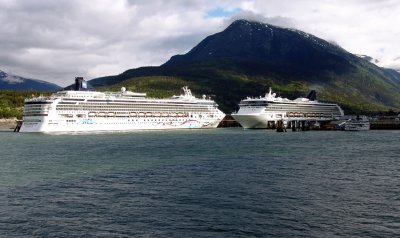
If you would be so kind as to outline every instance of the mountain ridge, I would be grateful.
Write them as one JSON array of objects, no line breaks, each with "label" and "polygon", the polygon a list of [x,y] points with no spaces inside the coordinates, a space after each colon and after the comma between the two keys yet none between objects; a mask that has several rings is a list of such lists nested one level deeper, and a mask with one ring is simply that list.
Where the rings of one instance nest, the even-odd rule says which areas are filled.
[{"label": "mountain ridge", "polygon": [[42,91],[56,91],[61,89],[63,88],[55,84],[47,82],[42,80],[30,79],[15,75],[9,74],[5,72],[0,70],[0,89],[3,90],[21,90]]},{"label": "mountain ridge", "polygon": [[[271,86],[283,96],[290,98],[305,95],[310,89],[317,89],[318,94],[323,101],[337,102],[350,112],[376,111],[392,109],[400,110],[400,74],[396,71],[380,68],[366,60],[350,53],[336,45],[307,33],[297,30],[282,28],[263,23],[244,20],[237,20],[221,32],[208,36],[186,54],[173,56],[165,63],[157,67],[144,67],[128,70],[119,75],[98,78],[90,81],[93,86],[105,86],[120,83],[126,80],[135,88],[135,78],[141,80],[145,77],[157,77],[162,76],[178,78],[182,81],[193,85],[195,93],[216,95],[216,100],[226,112],[237,110],[237,105],[240,99],[250,96],[256,96],[264,94]],[[155,83],[151,87],[158,87]],[[137,88],[143,90],[147,88]]]}]

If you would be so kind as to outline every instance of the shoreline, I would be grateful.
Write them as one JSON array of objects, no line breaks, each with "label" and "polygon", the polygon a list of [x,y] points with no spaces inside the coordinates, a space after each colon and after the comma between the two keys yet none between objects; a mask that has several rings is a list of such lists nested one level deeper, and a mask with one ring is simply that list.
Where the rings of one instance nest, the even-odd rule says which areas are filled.
[{"label": "shoreline", "polygon": [[17,123],[17,119],[15,118],[0,118],[0,130],[12,130],[16,127]]}]

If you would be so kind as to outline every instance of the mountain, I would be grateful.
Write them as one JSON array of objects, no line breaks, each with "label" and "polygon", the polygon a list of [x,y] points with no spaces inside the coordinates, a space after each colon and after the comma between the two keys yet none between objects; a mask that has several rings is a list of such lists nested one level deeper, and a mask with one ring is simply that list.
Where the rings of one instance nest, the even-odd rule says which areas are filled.
[{"label": "mountain", "polygon": [[60,89],[61,89],[61,87],[55,84],[39,80],[29,79],[14,75],[8,74],[0,70],[0,89],[15,90],[21,90],[42,91],[56,91]]},{"label": "mountain", "polygon": [[349,53],[338,47],[311,35],[297,30],[279,28],[266,24],[241,20],[235,22],[222,32],[208,37],[186,54],[174,56],[165,64],[167,65],[212,59],[230,58],[243,61],[254,62],[280,67],[284,66],[299,70],[310,69],[317,70],[332,69],[332,66],[340,70],[346,70],[346,60],[350,57]]},{"label": "mountain", "polygon": [[277,27],[272,25],[244,20],[239,20],[234,22],[223,31],[207,37],[186,54],[173,56],[164,64],[158,67],[145,67],[128,70],[119,75],[99,78],[89,81],[95,87],[103,86],[102,89],[124,85],[140,91],[152,90],[157,95],[161,95],[164,87],[169,87],[170,83],[176,86],[184,84],[189,85],[194,93],[215,95],[214,97],[224,111],[229,113],[237,109],[237,105],[240,100],[248,96],[259,96],[265,94],[270,86],[281,96],[291,98],[306,95],[309,90],[316,90],[320,101],[337,102],[348,112],[360,112],[390,110],[400,110],[400,75],[397,71],[380,68],[372,63],[367,59],[359,57],[348,52],[339,46],[302,31]]}]

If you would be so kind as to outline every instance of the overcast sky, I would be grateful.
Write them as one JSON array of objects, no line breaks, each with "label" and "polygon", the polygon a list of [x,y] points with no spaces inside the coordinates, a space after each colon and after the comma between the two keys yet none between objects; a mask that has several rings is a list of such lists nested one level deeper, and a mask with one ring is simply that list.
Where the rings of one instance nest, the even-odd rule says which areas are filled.
[{"label": "overcast sky", "polygon": [[128,69],[145,66],[162,64],[175,54],[184,54],[201,41],[206,36],[221,31],[235,19],[242,18],[256,19],[279,26],[296,28],[315,35],[326,40],[335,42],[351,53],[368,55],[379,60],[379,66],[400,69],[400,1],[396,0],[256,0],[241,1],[229,0],[198,1],[182,0],[167,1],[157,0],[93,0],[89,1],[75,0],[0,0],[0,70],[21,76],[45,80],[64,86],[72,84],[75,76],[81,76],[90,79],[101,76],[118,74]]}]

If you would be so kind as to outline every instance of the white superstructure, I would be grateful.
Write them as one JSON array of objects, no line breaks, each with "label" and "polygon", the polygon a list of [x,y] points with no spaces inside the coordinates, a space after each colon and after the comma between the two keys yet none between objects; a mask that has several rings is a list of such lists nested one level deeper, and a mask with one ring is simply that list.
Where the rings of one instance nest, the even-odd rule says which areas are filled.
[{"label": "white superstructure", "polygon": [[145,130],[150,129],[207,128],[215,128],[225,115],[216,107],[218,106],[213,100],[207,99],[205,95],[201,100],[193,96],[189,88],[183,87],[184,94],[167,99],[156,99],[146,98],[146,93],[136,93],[128,91],[123,87],[119,93],[110,93],[90,91],[61,91],[47,97],[39,97],[25,100],[24,115],[22,124],[19,131],[22,132],[64,132],[87,131],[124,131],[141,129]]},{"label": "white superstructure", "polygon": [[271,125],[276,125],[278,121],[283,121],[286,125],[288,122],[309,121],[313,121],[317,122],[334,120],[339,118],[344,115],[343,111],[337,104],[327,103],[321,103],[315,100],[315,90],[306,98],[298,98],[294,100],[290,100],[286,98],[276,97],[276,94],[270,89],[268,94],[264,97],[243,99],[240,103],[238,112],[232,114],[233,118],[245,128],[262,129],[271,127]]}]

